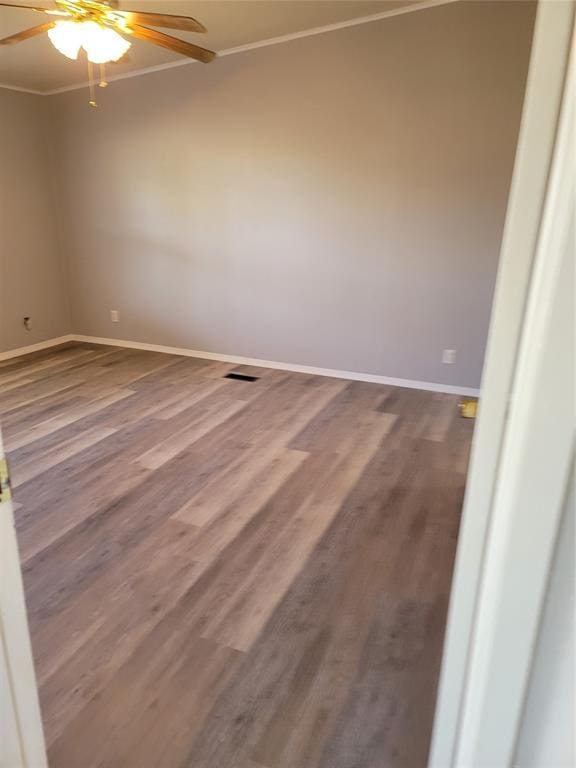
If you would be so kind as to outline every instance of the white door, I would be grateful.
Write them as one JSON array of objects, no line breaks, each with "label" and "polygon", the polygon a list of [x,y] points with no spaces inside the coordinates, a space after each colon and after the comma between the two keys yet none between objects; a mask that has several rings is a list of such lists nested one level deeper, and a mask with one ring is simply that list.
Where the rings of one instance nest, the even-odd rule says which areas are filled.
[{"label": "white door", "polygon": [[26,611],[7,469],[0,429],[0,768],[45,768],[47,764],[35,675],[26,615]]},{"label": "white door", "polygon": [[[489,349],[483,394],[461,530],[430,761],[433,768],[503,768],[517,764],[515,754],[517,739],[522,729],[523,711],[551,568],[552,555],[559,530],[574,448],[574,259],[576,194],[574,179],[574,131],[576,123],[576,47],[571,43],[575,3],[540,3],[523,124],[507,218],[507,237],[503,245],[499,294],[493,316],[493,336]],[[564,87],[558,130],[551,96]],[[548,144],[554,153],[549,175],[538,154]],[[519,297],[524,300],[511,335],[509,312]],[[519,265],[526,279],[521,286],[513,278]],[[507,335],[518,339],[518,349],[505,344]],[[527,205],[541,196],[543,205]],[[530,248],[536,254],[530,270]],[[565,66],[572,50],[572,66]]]}]

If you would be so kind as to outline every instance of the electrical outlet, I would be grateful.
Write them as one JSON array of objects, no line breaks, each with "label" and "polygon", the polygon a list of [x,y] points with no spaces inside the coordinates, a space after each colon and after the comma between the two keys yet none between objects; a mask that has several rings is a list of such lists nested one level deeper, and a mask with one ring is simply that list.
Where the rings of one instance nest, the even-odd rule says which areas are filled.
[{"label": "electrical outlet", "polygon": [[110,310],[110,316],[111,322],[116,323],[120,321],[119,311],[117,310]]},{"label": "electrical outlet", "polygon": [[30,316],[25,316],[23,319],[23,324],[25,328],[28,332],[32,330],[32,320]]},{"label": "electrical outlet", "polygon": [[442,363],[447,364],[454,364],[456,360],[456,349],[444,349],[442,355]]}]

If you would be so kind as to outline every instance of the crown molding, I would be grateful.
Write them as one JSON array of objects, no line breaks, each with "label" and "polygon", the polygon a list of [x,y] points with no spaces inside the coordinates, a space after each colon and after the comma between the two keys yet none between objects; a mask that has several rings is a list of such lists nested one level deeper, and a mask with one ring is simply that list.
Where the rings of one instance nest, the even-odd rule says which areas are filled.
[{"label": "crown molding", "polygon": [[[295,40],[374,22],[393,17],[457,2],[461,0],[421,0],[423,1],[409,6],[394,9],[313,28],[293,33],[226,49],[217,52],[218,58],[289,42]],[[148,67],[106,77],[109,82],[132,78],[165,70],[197,63],[193,60],[187,59],[180,59],[173,62]],[[0,84],[0,88],[24,92],[42,96],[51,96],[88,87],[89,81],[43,91],[33,90],[5,84]]]},{"label": "crown molding", "polygon": [[41,91],[7,84],[0,83],[0,89],[8,90],[30,94],[43,96],[48,95],[48,92]]}]

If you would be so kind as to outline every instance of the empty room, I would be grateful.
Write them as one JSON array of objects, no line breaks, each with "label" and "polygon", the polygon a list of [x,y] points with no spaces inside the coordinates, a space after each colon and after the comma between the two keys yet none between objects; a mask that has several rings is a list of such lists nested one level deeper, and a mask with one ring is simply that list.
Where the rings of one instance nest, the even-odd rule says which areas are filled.
[{"label": "empty room", "polygon": [[[22,3],[0,3],[0,449],[5,517],[3,592],[6,702],[4,768],[425,768],[442,717],[438,694],[454,568],[474,432],[482,423],[488,332],[501,341],[492,305],[506,241],[512,242],[511,190],[521,189],[519,135],[533,164],[533,189],[548,178],[561,99],[573,4],[560,0],[555,12],[529,0],[44,0]],[[529,268],[509,293],[507,321],[526,307]],[[501,351],[494,377],[514,364],[515,354]],[[545,53],[549,82],[537,80]],[[517,207],[539,221],[517,192]]]}]

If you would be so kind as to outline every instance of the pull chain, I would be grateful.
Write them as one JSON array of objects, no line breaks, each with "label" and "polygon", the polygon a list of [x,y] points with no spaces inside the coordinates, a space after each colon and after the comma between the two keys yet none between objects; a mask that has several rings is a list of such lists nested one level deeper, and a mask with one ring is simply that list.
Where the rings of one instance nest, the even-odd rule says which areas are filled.
[{"label": "pull chain", "polygon": [[89,92],[90,96],[89,105],[92,107],[96,107],[98,106],[96,101],[94,85],[93,67],[92,63],[88,58],[88,68],[89,88]]},{"label": "pull chain", "polygon": [[98,66],[100,66],[100,78],[99,87],[104,88],[108,86],[108,81],[107,83],[106,76],[105,65],[106,64],[102,63]]}]

